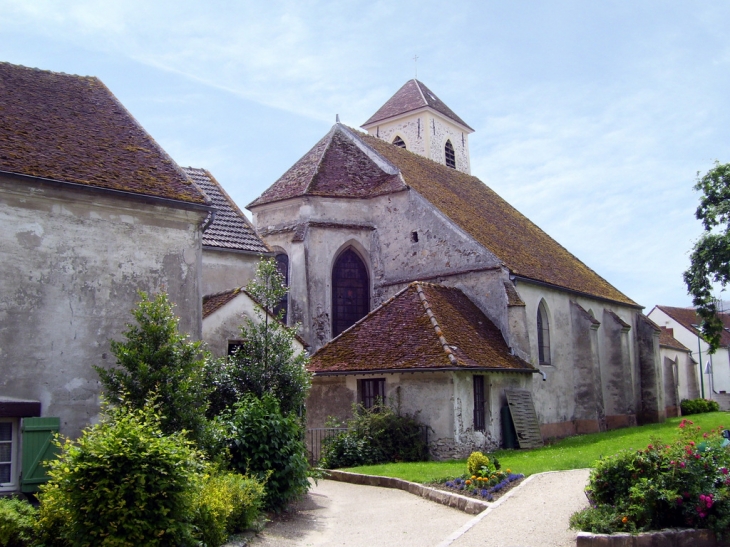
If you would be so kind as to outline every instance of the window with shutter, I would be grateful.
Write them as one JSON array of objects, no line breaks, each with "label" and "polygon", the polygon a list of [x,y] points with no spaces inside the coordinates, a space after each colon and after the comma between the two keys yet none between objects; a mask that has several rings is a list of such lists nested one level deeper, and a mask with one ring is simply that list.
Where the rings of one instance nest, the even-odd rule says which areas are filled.
[{"label": "window with shutter", "polygon": [[17,489],[17,473],[18,431],[18,418],[0,418],[0,491],[11,491]]},{"label": "window with shutter", "polygon": [[25,493],[30,493],[38,491],[39,485],[48,481],[48,477],[43,463],[55,457],[57,453],[57,449],[52,442],[55,433],[59,432],[60,418],[50,417],[42,418],[24,418],[22,426],[22,468],[21,491]]}]

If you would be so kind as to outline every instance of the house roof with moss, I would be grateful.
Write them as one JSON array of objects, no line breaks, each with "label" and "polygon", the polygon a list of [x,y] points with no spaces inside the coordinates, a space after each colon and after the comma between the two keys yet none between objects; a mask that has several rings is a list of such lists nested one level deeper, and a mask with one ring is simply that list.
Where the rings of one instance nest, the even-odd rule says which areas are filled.
[{"label": "house roof with moss", "polygon": [[209,316],[242,293],[246,294],[244,289],[241,287],[237,287],[232,289],[209,295],[205,295],[202,300],[203,316],[204,319]]},{"label": "house roof with moss", "polygon": [[205,205],[206,199],[202,193],[180,168],[143,128],[98,78],[53,72],[0,62],[0,172],[4,172]]},{"label": "house roof with moss", "polygon": [[660,346],[684,352],[691,353],[691,351],[673,336],[673,330],[674,329],[660,326],[660,335],[659,342]]},{"label": "house roof with moss", "polygon": [[270,249],[258,235],[250,222],[210,172],[204,169],[188,167],[182,169],[207,196],[215,208],[215,215],[212,222],[203,233],[202,242],[204,246],[217,248],[222,250],[245,251],[255,253],[271,253]]},{"label": "house roof with moss", "polygon": [[321,348],[312,356],[309,367],[312,372],[321,375],[366,372],[375,372],[451,370],[493,371],[533,373],[535,368],[511,353],[499,330],[460,289],[415,281]]},{"label": "house roof with moss", "polygon": [[474,130],[469,126],[429,89],[420,81],[413,79],[407,82],[374,114],[361,127],[368,127],[385,120],[406,114],[425,107],[429,107],[446,117],[472,131]]},{"label": "house roof with moss", "polygon": [[365,198],[412,189],[419,193],[457,226],[498,257],[515,276],[638,307],[634,301],[615,288],[477,178],[450,168],[372,136],[336,124],[328,134],[284,175],[248,207],[252,208],[269,203],[304,196],[321,196],[347,198]]}]

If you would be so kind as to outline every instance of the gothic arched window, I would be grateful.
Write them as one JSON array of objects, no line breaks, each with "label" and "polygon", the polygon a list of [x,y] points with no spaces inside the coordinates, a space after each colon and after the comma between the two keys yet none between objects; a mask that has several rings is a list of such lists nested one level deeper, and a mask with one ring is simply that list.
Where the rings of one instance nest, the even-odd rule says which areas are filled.
[{"label": "gothic arched window", "polygon": [[538,353],[538,362],[542,365],[547,365],[551,364],[550,347],[550,331],[548,315],[544,300],[539,303],[537,315],[537,331]]},{"label": "gothic arched window", "polygon": [[396,136],[394,140],[393,139],[393,144],[404,149],[406,149],[406,145],[405,143],[400,136]]},{"label": "gothic arched window", "polygon": [[[288,256],[284,253],[279,253],[275,257],[277,268],[284,280],[284,283],[288,288],[289,284],[289,261]],[[287,292],[273,310],[276,316],[279,312],[283,311],[282,320],[283,324],[287,324],[288,314],[288,308],[289,292]]]},{"label": "gothic arched window", "polygon": [[455,152],[452,144],[450,140],[447,140],[445,146],[445,160],[446,166],[452,168],[456,168]]},{"label": "gothic arched window", "polygon": [[357,254],[350,248],[341,254],[335,263],[332,276],[332,335],[335,337],[351,326],[369,312],[369,279],[366,266]]}]

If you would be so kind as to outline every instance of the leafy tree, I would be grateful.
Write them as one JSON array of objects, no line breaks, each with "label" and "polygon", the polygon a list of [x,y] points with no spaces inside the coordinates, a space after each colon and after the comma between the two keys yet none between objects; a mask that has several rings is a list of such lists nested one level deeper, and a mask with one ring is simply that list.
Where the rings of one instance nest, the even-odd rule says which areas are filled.
[{"label": "leafy tree", "polygon": [[246,394],[252,394],[260,399],[267,393],[276,398],[283,414],[302,412],[311,382],[310,375],[306,369],[308,358],[304,352],[297,353],[295,349],[296,328],[283,325],[280,320],[283,314],[283,310],[276,314],[275,309],[287,291],[274,259],[262,259],[257,269],[257,275],[245,288],[259,306],[256,311],[257,321],[247,319],[241,327],[242,346],[233,355],[219,363],[219,375],[216,381],[216,389],[211,398],[210,415],[217,415],[230,408]]},{"label": "leafy tree", "polygon": [[694,190],[702,192],[700,203],[695,213],[696,218],[702,222],[704,231],[696,243],[690,257],[691,264],[689,269],[684,272],[684,279],[698,315],[702,318],[701,329],[703,336],[710,345],[710,354],[720,346],[720,339],[724,326],[717,314],[717,302],[712,293],[713,284],[719,283],[723,290],[730,280],[730,164],[721,164],[716,161],[715,166],[700,178],[700,172]]},{"label": "leafy tree", "polygon": [[143,410],[147,401],[154,396],[161,415],[161,429],[167,435],[187,429],[191,438],[205,445],[204,439],[210,432],[205,415],[212,386],[208,388],[207,373],[208,355],[202,342],[190,340],[188,336],[178,332],[178,320],[166,294],[158,294],[151,301],[146,293],[140,292],[141,301],[131,312],[137,322],[127,324],[127,330],[123,333],[125,341],[111,341],[111,349],[120,366],[107,369],[96,367],[109,402]]}]

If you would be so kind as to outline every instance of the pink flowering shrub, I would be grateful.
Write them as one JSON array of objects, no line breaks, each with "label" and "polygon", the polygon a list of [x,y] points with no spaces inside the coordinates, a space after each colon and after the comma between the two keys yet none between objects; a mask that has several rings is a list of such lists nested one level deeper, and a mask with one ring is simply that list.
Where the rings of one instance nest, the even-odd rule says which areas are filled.
[{"label": "pink flowering shrub", "polygon": [[596,533],[635,532],[668,528],[711,528],[720,536],[727,533],[730,527],[730,447],[723,447],[722,428],[709,432],[703,432],[690,421],[685,419],[680,424],[680,439],[671,445],[655,442],[638,451],[624,451],[598,461],[591,473],[586,493],[592,506],[571,516],[571,527]]}]

